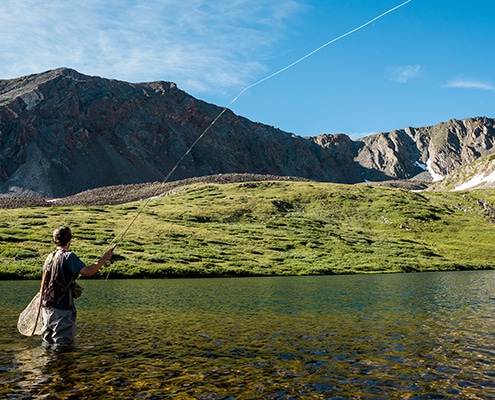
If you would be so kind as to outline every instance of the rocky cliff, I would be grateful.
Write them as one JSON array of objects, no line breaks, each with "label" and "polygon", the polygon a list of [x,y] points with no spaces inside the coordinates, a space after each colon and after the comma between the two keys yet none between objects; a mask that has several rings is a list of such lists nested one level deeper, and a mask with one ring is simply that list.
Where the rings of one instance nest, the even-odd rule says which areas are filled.
[{"label": "rocky cliff", "polygon": [[[485,117],[479,117],[463,120],[451,120],[434,126],[417,128],[408,128],[369,136],[341,147],[346,155],[343,165],[354,165],[356,174],[353,179],[368,181],[380,181],[392,179],[413,179],[429,181],[438,181],[462,166],[467,165],[478,159],[494,153],[495,149],[495,120]],[[321,135],[312,139],[323,147],[334,146],[335,140],[339,135]]]},{"label": "rocky cliff", "polygon": [[[62,197],[97,187],[155,181],[161,181],[190,146],[220,113],[222,108],[196,99],[169,82],[131,83],[83,75],[71,69],[62,68],[55,70],[10,80],[0,80],[0,193],[6,194]],[[461,166],[494,152],[495,120],[483,117],[458,121],[454,120],[431,127],[411,128],[373,135],[356,141],[343,134],[326,134],[315,137],[303,138],[260,123],[250,121],[227,110],[184,159],[169,180],[175,180],[221,173],[245,173],[301,177],[315,180],[348,183],[416,178],[430,180],[446,175]]]}]

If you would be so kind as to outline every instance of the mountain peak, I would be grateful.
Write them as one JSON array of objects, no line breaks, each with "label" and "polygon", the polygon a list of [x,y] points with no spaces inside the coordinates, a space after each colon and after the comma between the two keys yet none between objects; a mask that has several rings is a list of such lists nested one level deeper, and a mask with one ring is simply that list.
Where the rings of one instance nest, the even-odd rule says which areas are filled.
[{"label": "mountain peak", "polygon": [[374,135],[354,141],[342,134],[302,138],[267,125],[250,121],[227,110],[190,152],[189,148],[220,113],[222,108],[194,98],[170,82],[132,83],[84,75],[70,68],[60,68],[53,70],[9,80],[0,80],[0,193],[62,197],[93,188],[114,185],[162,181],[182,155],[187,154],[170,180],[229,173],[248,173],[265,175],[294,176],[321,181],[348,183],[410,179],[429,179],[433,176],[445,176],[460,167],[495,152],[495,120],[485,117],[450,121],[429,127],[403,129]]},{"label": "mountain peak", "polygon": [[20,98],[29,97],[29,94],[36,91],[41,86],[47,83],[62,78],[79,79],[85,76],[72,69],[66,68],[59,68],[54,70],[50,70],[42,73],[29,75],[14,79],[4,80],[0,80],[0,105],[4,105],[13,100],[20,97]]}]

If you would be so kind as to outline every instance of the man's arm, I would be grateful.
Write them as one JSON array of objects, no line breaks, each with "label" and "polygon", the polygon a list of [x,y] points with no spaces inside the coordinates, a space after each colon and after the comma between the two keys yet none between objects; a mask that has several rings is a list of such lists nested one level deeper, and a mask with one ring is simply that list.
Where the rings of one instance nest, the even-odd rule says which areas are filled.
[{"label": "man's arm", "polygon": [[89,277],[93,275],[98,272],[103,265],[112,258],[113,252],[117,245],[116,243],[112,248],[107,251],[98,261],[90,265],[84,266],[78,273],[84,276]]}]

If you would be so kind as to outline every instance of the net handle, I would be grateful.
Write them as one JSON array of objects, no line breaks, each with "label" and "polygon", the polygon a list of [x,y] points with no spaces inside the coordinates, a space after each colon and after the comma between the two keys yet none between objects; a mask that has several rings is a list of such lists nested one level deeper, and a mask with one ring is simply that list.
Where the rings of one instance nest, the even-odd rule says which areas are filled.
[{"label": "net handle", "polygon": [[[41,311],[43,296],[43,292],[44,286],[46,279],[47,271],[44,267],[43,271],[40,289],[40,300],[38,308],[34,326],[30,336],[33,336],[36,330],[38,324],[39,318]],[[52,258],[49,262],[53,262],[54,255],[52,252]]]}]

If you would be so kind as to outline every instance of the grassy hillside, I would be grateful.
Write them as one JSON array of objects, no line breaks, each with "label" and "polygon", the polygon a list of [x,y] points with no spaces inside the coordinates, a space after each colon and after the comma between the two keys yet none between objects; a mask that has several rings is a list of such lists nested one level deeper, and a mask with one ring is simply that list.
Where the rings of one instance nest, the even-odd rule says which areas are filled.
[{"label": "grassy hillside", "polygon": [[[495,190],[448,193],[417,193],[394,188],[307,182],[245,182],[224,184],[192,184],[172,195],[151,200],[119,244],[112,265],[101,270],[100,277],[168,277],[327,274],[396,272],[495,268],[495,212],[491,207],[495,202]],[[74,235],[71,249],[87,263],[95,261],[124,230],[140,211],[143,201],[120,205],[106,206],[71,206],[33,207],[0,211],[0,279],[40,278],[40,272],[45,255],[52,249],[51,233],[58,225],[70,225]]]},{"label": "grassy hillside", "polygon": [[459,187],[462,188],[462,187],[471,189],[476,188],[495,188],[495,182],[493,182],[493,177],[495,174],[495,154],[492,155],[479,159],[467,165],[461,167],[454,171],[446,177],[432,185],[428,190],[435,191],[444,191],[455,190]]}]

